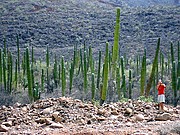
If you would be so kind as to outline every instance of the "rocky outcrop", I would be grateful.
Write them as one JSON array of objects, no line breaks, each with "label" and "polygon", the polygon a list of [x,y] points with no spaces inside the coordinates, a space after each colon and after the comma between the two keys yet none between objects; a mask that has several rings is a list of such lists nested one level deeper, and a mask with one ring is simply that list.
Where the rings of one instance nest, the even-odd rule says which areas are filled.
[{"label": "rocky outcrop", "polygon": [[63,129],[68,127],[68,125],[85,126],[90,126],[102,124],[111,124],[115,123],[123,125],[129,127],[136,125],[137,122],[141,122],[146,123],[154,121],[164,121],[169,120],[174,121],[180,119],[180,110],[176,108],[170,106],[166,106],[167,109],[165,113],[158,111],[156,103],[147,103],[139,100],[137,101],[130,100],[127,102],[118,102],[109,104],[105,104],[102,106],[94,105],[90,102],[84,104],[81,100],[75,99],[62,97],[60,98],[51,98],[44,100],[40,100],[32,104],[23,104],[17,103],[13,106],[2,106],[0,109],[0,119],[1,117],[0,130],[2,132],[10,132],[16,129],[22,129],[24,125],[36,129],[41,127],[45,127],[45,129]]}]

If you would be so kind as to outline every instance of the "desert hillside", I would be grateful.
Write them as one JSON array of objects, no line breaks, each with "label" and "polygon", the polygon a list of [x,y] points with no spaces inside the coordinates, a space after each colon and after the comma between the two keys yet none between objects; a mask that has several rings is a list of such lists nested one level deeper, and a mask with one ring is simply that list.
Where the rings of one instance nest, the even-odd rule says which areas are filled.
[{"label": "desert hillside", "polygon": [[[57,52],[59,56],[65,55],[67,59],[71,53],[74,45],[77,44],[79,48],[85,43],[92,46],[94,50],[93,53],[97,54],[98,50],[104,51],[106,41],[108,41],[112,46],[113,42],[113,36],[117,6],[121,8],[121,19],[120,42],[121,56],[125,53],[129,56],[133,57],[137,54],[141,54],[145,47],[148,51],[147,56],[151,58],[154,55],[157,38],[160,37],[162,42],[161,47],[166,54],[170,47],[170,41],[177,45],[177,42],[180,38],[179,29],[180,25],[179,21],[180,15],[179,16],[180,8],[178,5],[173,5],[172,1],[156,1],[150,0],[142,3],[142,0],[134,1],[121,1],[121,4],[118,4],[119,0],[52,0],[26,0],[28,1],[20,0],[16,1],[12,0],[7,1],[1,0],[0,5],[0,17],[1,22],[0,29],[1,29],[0,36],[0,45],[3,46],[3,37],[7,37],[7,44],[13,51],[16,41],[16,34],[20,34],[20,43],[21,49],[33,44],[36,56],[44,56],[44,47],[49,46],[53,52]],[[144,3],[144,6],[140,5]]]}]

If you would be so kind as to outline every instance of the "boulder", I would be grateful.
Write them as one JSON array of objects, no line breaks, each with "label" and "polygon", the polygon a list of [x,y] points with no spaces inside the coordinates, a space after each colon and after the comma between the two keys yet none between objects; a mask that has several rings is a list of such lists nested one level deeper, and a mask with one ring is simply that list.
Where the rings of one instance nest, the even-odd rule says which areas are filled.
[{"label": "boulder", "polygon": [[157,115],[155,118],[155,120],[160,121],[165,121],[170,119],[171,115],[168,113],[162,113],[164,114]]},{"label": "boulder", "polygon": [[7,132],[9,129],[9,127],[7,127],[4,125],[0,125],[0,132]]},{"label": "boulder", "polygon": [[143,121],[145,119],[144,116],[145,115],[139,114],[138,115],[137,114],[135,118],[136,120],[137,121]]}]

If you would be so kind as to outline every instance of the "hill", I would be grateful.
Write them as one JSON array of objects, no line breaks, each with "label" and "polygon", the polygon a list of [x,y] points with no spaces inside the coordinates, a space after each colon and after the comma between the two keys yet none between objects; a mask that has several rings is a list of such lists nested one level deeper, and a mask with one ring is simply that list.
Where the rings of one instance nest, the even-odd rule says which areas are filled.
[{"label": "hill", "polygon": [[[143,52],[144,48],[148,49],[147,55],[150,59],[154,55],[157,38],[161,36],[162,42],[161,47],[163,48],[163,52],[166,53],[169,49],[170,42],[176,43],[180,39],[179,28],[180,27],[179,18],[180,7],[172,5],[172,3],[166,3],[159,5],[148,7],[142,7],[136,6],[132,7],[127,5],[132,5],[131,0],[122,5],[118,5],[113,1],[104,0],[99,1],[93,0],[47,0],[43,1],[39,0],[29,0],[25,1],[21,0],[17,1],[11,0],[7,1],[1,0],[0,5],[0,15],[1,21],[0,30],[0,46],[3,47],[3,36],[5,36],[7,40],[7,44],[11,50],[15,50],[16,40],[16,34],[20,34],[20,45],[22,49],[27,47],[29,45],[33,45],[35,49],[35,56],[45,56],[44,47],[49,46],[52,52],[56,52],[60,56],[64,55],[67,59],[70,56],[74,45],[77,44],[80,48],[85,42],[88,46],[91,45],[94,49],[93,53],[97,54],[98,50],[105,50],[105,42],[108,41],[112,46],[113,42],[113,34],[115,22],[116,7],[121,6],[121,28],[120,41],[121,55],[127,52],[127,55],[132,57]],[[138,1],[134,4],[138,5]]]}]

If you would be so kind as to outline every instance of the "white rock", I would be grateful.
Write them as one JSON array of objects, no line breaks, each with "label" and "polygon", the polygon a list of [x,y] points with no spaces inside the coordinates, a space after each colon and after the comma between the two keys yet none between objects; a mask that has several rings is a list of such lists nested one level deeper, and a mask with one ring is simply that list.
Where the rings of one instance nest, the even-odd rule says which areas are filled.
[{"label": "white rock", "polygon": [[7,127],[4,125],[0,125],[0,132],[7,132],[9,129],[9,127]]},{"label": "white rock", "polygon": [[51,112],[51,108],[47,108],[43,110],[43,114],[50,114]]},{"label": "white rock", "polygon": [[55,112],[51,115],[55,118],[57,118],[59,114],[59,112]]},{"label": "white rock", "polygon": [[132,114],[132,109],[130,108],[126,108],[126,109],[125,113],[128,114]]},{"label": "white rock", "polygon": [[63,125],[59,123],[53,123],[49,126],[52,128],[63,128]]},{"label": "white rock", "polygon": [[8,122],[3,122],[2,125],[4,125],[8,127],[11,127],[12,125],[12,121],[6,121]]},{"label": "white rock", "polygon": [[156,116],[155,120],[164,121],[169,120],[171,116],[169,113],[163,113],[163,114]]},{"label": "white rock", "polygon": [[138,114],[138,116],[137,114],[135,118],[136,120],[137,121],[143,121],[145,119],[143,115],[142,114]]}]

